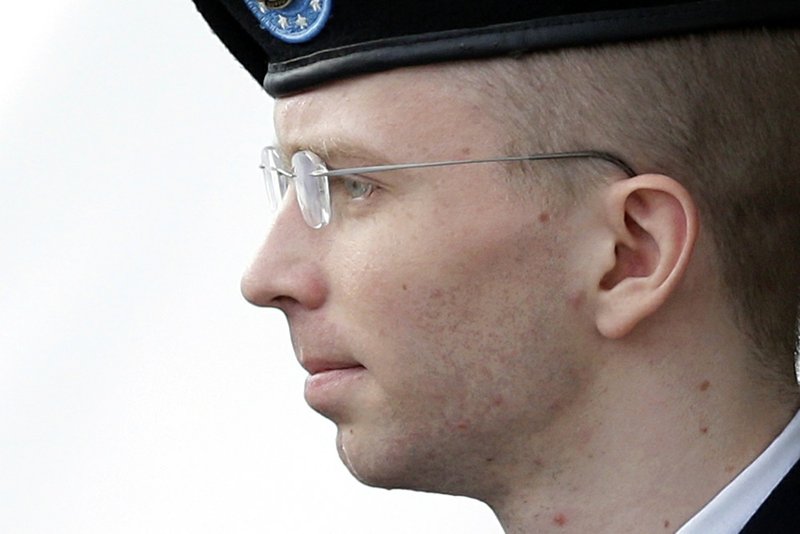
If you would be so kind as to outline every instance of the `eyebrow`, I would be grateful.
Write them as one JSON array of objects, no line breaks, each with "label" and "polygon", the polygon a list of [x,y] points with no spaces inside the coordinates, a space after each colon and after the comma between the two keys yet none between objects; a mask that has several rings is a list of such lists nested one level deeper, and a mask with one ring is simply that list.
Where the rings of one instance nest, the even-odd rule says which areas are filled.
[{"label": "eyebrow", "polygon": [[335,161],[342,158],[355,159],[375,165],[388,163],[389,159],[384,155],[348,138],[340,136],[326,138],[316,142],[312,141],[294,140],[285,143],[279,140],[273,144],[285,156],[289,158],[296,153],[303,150],[311,151],[327,162],[331,160]]}]

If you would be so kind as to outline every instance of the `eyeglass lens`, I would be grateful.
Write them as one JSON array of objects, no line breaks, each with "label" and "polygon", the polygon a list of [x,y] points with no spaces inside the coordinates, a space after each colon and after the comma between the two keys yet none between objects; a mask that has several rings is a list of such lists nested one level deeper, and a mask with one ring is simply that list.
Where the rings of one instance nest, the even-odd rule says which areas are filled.
[{"label": "eyeglass lens", "polygon": [[304,220],[313,228],[319,228],[329,223],[331,214],[329,186],[327,176],[313,173],[328,171],[324,163],[318,156],[308,151],[301,151],[294,154],[291,161],[292,169],[290,173],[283,170],[283,163],[279,153],[274,149],[268,146],[262,153],[262,164],[270,211],[274,213],[278,210],[289,188],[289,178],[294,179],[297,198]]},{"label": "eyeglass lens", "polygon": [[327,168],[320,158],[311,152],[307,151],[299,151],[292,156],[292,165],[298,201],[303,215],[307,223],[313,228],[319,228],[329,223],[331,212],[329,185],[327,176],[312,174],[316,172],[326,172]]}]

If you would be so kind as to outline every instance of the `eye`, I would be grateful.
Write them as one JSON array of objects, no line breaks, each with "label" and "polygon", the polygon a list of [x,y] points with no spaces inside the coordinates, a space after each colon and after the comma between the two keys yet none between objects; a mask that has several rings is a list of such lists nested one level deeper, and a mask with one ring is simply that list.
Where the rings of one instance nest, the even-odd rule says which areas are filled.
[{"label": "eye", "polygon": [[348,177],[342,177],[342,183],[343,187],[351,199],[355,200],[369,197],[374,190],[374,185],[370,183],[360,180]]}]

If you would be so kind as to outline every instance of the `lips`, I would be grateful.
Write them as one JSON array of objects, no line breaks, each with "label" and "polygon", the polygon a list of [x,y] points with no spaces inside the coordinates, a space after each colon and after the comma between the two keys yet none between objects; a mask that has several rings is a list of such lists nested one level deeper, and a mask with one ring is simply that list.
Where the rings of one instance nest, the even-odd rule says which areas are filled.
[{"label": "lips", "polygon": [[346,413],[347,407],[352,405],[354,397],[360,389],[359,385],[366,375],[366,367],[353,362],[335,361],[310,360],[302,363],[310,373],[305,382],[304,395],[307,402],[312,408],[334,421]]},{"label": "lips", "polygon": [[353,361],[336,361],[310,358],[301,360],[302,366],[311,376],[326,372],[361,368],[365,368],[360,364]]},{"label": "lips", "polygon": [[330,418],[338,417],[362,390],[360,385],[367,376],[367,368],[347,353],[336,349],[336,330],[330,327],[325,327],[323,322],[323,326],[317,325],[311,329],[303,329],[297,326],[292,330],[294,347],[299,363],[309,374],[306,380],[304,391],[306,400],[312,408]]}]

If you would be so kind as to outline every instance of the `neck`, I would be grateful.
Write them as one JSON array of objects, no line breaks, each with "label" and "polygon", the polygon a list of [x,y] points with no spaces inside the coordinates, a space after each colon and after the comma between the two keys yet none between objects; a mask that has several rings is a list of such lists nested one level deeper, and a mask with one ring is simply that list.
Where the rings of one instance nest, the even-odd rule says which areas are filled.
[{"label": "neck", "polygon": [[794,415],[797,405],[759,388],[744,363],[747,359],[730,353],[699,354],[697,346],[689,352],[648,352],[646,358],[636,351],[630,356],[619,352],[608,358],[582,397],[567,409],[550,438],[517,457],[508,490],[487,500],[508,532],[627,532],[635,525],[639,531],[672,532],[686,522],[768,446]]}]

